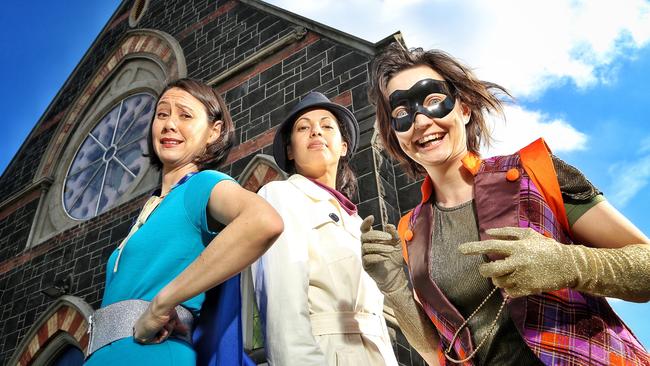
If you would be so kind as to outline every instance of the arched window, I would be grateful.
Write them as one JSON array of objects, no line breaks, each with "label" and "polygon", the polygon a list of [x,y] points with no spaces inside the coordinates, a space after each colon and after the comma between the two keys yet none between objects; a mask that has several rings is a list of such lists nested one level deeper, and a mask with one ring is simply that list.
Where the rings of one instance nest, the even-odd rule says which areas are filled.
[{"label": "arched window", "polygon": [[[28,239],[28,248],[44,243],[57,235],[78,225],[83,221],[105,214],[146,194],[159,184],[160,173],[150,165],[143,153],[147,153],[146,138],[154,110],[155,97],[169,81],[187,76],[187,71],[182,48],[172,36],[157,30],[138,29],[126,33],[113,52],[107,55],[104,61],[87,80],[78,80],[85,85],[64,108],[61,119],[40,162],[34,180],[45,182]],[[134,7],[140,15],[146,11],[148,0],[144,0]]]},{"label": "arched window", "polygon": [[63,203],[65,211],[71,218],[81,220],[89,219],[111,208],[130,186],[147,163],[143,153],[146,149],[146,142],[149,125],[155,110],[155,98],[147,92],[126,97],[109,111],[89,133],[77,151],[67,172],[63,192]]},{"label": "arched window", "polygon": [[147,152],[147,137],[155,109],[155,96],[164,87],[165,73],[154,61],[137,58],[125,62],[99,91],[80,118],[75,130],[71,134],[58,159],[57,168],[53,175],[54,181],[47,195],[42,200],[42,205],[30,245],[34,246],[67,229],[76,225],[81,221],[91,219],[151,190],[158,184],[159,172],[150,166],[148,158],[142,155]]}]

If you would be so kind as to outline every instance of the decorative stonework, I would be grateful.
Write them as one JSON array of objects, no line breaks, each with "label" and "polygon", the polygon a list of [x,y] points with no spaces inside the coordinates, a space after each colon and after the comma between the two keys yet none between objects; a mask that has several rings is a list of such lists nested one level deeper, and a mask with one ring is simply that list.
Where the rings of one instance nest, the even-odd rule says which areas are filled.
[{"label": "decorative stonework", "polygon": [[[59,233],[77,224],[78,221],[69,217],[63,207],[64,180],[78,148],[100,119],[121,101],[139,93],[157,95],[168,81],[187,75],[184,54],[178,42],[166,33],[155,30],[135,30],[127,33],[93,75],[61,119],[36,172],[36,178],[48,177],[53,182],[47,191],[43,192],[32,228],[27,241],[28,248],[38,245]],[[113,204],[119,205],[153,187],[157,182],[158,174],[147,165],[137,174],[132,183]],[[80,219],[86,219],[95,215],[75,216]]]},{"label": "decorative stonework", "polygon": [[50,145],[36,176],[50,176],[54,169],[55,161],[74,127],[78,122],[81,115],[86,109],[100,87],[104,85],[108,78],[126,59],[138,56],[153,59],[165,70],[167,77],[166,82],[186,76],[186,66],[182,49],[176,40],[168,34],[159,31],[147,30],[138,30],[129,33],[121,43],[107,59],[84,90],[79,96],[74,105],[67,113]]},{"label": "decorative stonework", "polygon": [[149,0],[135,0],[129,13],[129,26],[133,28],[137,26],[147,10],[149,5]]},{"label": "decorative stonework", "polygon": [[259,154],[254,157],[243,171],[239,180],[244,188],[253,192],[257,192],[262,186],[272,181],[281,180],[285,180],[287,176],[277,165],[272,157],[264,154]]},{"label": "decorative stonework", "polygon": [[39,356],[39,352],[45,349],[50,341],[58,337],[62,332],[68,334],[76,343],[75,345],[85,352],[88,345],[89,338],[88,329],[88,316],[92,313],[92,308],[82,300],[78,298],[70,296],[64,296],[57,301],[28,334],[28,337],[21,343],[22,347],[18,348],[19,353],[14,355],[8,365],[16,365],[25,366],[33,364],[34,360]]}]

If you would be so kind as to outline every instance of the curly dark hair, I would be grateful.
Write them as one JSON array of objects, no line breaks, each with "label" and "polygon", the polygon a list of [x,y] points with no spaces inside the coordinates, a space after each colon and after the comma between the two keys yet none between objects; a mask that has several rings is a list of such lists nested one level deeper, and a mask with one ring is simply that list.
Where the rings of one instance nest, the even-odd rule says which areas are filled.
[{"label": "curly dark hair", "polygon": [[[173,88],[178,88],[188,93],[201,102],[205,109],[210,122],[222,121],[222,126],[221,133],[217,140],[207,145],[204,153],[194,158],[194,162],[199,171],[210,169],[215,169],[225,161],[234,144],[234,124],[228,109],[222,97],[210,86],[200,81],[189,78],[182,78],[171,82],[159,93],[157,101],[169,90]],[[152,131],[150,130],[148,137],[148,149],[149,153],[144,155],[149,158],[151,165],[160,170],[162,167],[162,163],[153,148]],[[151,126],[155,117],[155,112],[150,125]]]},{"label": "curly dark hair", "polygon": [[391,78],[401,71],[418,66],[427,66],[434,70],[455,87],[456,91],[456,97],[463,103],[468,106],[471,112],[469,121],[466,125],[467,145],[468,151],[478,154],[482,142],[489,146],[493,139],[486,124],[485,116],[489,111],[503,116],[503,97],[512,100],[510,93],[503,87],[494,83],[479,80],[469,68],[450,55],[440,50],[431,50],[425,51],[421,48],[407,50],[400,44],[396,42],[389,45],[375,57],[372,63],[370,84],[368,92],[370,101],[376,106],[376,115],[380,139],[388,154],[402,164],[408,174],[415,178],[426,175],[424,168],[412,160],[404,153],[399,145],[396,135],[391,125],[391,110],[387,92],[387,85]]}]

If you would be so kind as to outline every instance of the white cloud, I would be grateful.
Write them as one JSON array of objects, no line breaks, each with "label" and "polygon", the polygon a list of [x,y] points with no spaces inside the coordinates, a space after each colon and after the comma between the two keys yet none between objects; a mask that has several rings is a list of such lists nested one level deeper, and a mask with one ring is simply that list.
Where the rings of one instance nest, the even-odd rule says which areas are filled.
[{"label": "white cloud", "polygon": [[441,48],[462,59],[475,68],[480,77],[501,84],[509,89],[518,97],[535,97],[552,86],[570,81],[582,88],[615,79],[616,61],[622,57],[633,56],[635,50],[648,44],[650,37],[650,2],[643,0],[626,0],[614,2],[606,0],[571,0],[527,1],[512,0],[494,1],[472,0],[463,1],[445,0],[352,0],[344,2],[337,0],[306,1],[302,0],[270,0],[273,4],[371,41],[377,41],[397,30],[401,30],[409,46],[421,46],[425,48]]},{"label": "white cloud", "polygon": [[[519,100],[533,99],[559,86],[572,84],[580,88],[592,88],[615,81],[622,60],[635,57],[637,51],[650,43],[650,2],[646,0],[559,0],[537,1],[503,0],[494,1],[474,0],[457,1],[453,0],[322,0],[316,1],[294,0],[268,0],[276,5],[362,38],[375,42],[398,30],[402,32],[408,45],[443,49],[473,67],[480,78],[503,85]],[[501,142],[485,153],[489,155],[510,153],[542,135],[555,153],[586,149],[587,136],[571,125],[569,121],[548,116],[541,111],[532,111],[519,107],[507,107],[507,125],[495,120],[495,137]],[[641,160],[613,167],[618,173],[631,172],[632,182],[620,184],[612,191],[620,192],[615,199],[626,203],[648,180],[646,160]],[[644,146],[650,146],[649,139]]]},{"label": "white cloud", "polygon": [[609,166],[608,171],[610,183],[608,192],[614,192],[609,194],[608,199],[616,206],[620,208],[624,207],[640,192],[650,183],[650,135],[640,139],[639,148],[634,159],[617,161]]},{"label": "white cloud", "polygon": [[610,166],[609,171],[612,183],[609,191],[614,193],[609,195],[608,199],[617,207],[622,208],[639,192],[647,185],[650,179],[650,155],[645,155],[637,160],[629,162],[620,162]]},{"label": "white cloud", "polygon": [[640,148],[639,153],[650,153],[650,136],[647,136],[642,140],[640,144]]},{"label": "white cloud", "polygon": [[481,152],[485,157],[497,155],[511,154],[538,138],[542,136],[554,153],[575,151],[585,149],[588,139],[586,135],[573,127],[565,120],[558,118],[552,118],[542,112],[526,110],[519,106],[507,106],[505,110],[506,120],[493,116],[488,122],[492,130],[492,134],[495,139],[493,146]]}]

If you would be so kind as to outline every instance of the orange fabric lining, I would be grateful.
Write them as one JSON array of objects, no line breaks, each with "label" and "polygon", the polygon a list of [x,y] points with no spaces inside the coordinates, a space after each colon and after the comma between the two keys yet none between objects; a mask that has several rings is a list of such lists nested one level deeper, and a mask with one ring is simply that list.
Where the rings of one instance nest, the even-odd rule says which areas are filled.
[{"label": "orange fabric lining", "polygon": [[[405,239],[405,234],[409,227],[410,220],[414,210],[410,210],[406,215],[401,218],[397,228],[402,244],[402,254],[408,266],[408,258],[407,243]],[[467,169],[474,175],[476,175],[481,165],[481,159],[475,154],[469,152],[462,160],[463,166]],[[430,177],[427,174],[421,186],[421,203],[427,202],[430,198],[433,191],[433,184]]]},{"label": "orange fabric lining", "polygon": [[408,266],[409,260],[408,262],[408,257],[407,244],[405,238],[404,240],[406,230],[409,230],[409,225],[410,219],[413,213],[413,209],[400,219],[398,224],[398,228],[397,228],[399,236],[401,240],[402,252],[405,262]]},{"label": "orange fabric lining", "polygon": [[530,144],[519,151],[522,165],[530,178],[543,196],[546,202],[555,214],[558,220],[565,230],[570,236],[570,229],[556,173],[550,156],[551,152],[543,138],[542,137]]},{"label": "orange fabric lining", "polygon": [[481,164],[481,160],[478,155],[475,154],[471,152],[468,152],[467,154],[461,161],[463,165],[471,174],[475,176],[478,172],[480,170]]},{"label": "orange fabric lining", "polygon": [[[543,138],[540,138],[519,151],[522,166],[542,195],[549,206],[555,214],[557,219],[569,235],[571,234],[562,196],[554,167],[550,156],[551,152]],[[398,232],[401,240],[402,248],[402,254],[407,264],[408,258],[407,244],[404,238],[405,233],[409,229],[409,225],[413,210],[412,210],[400,219],[398,226]],[[463,160],[463,164],[474,176],[480,166],[481,160],[475,155],[470,153]],[[428,174],[421,185],[422,202],[428,201],[433,191],[433,184]]]}]

